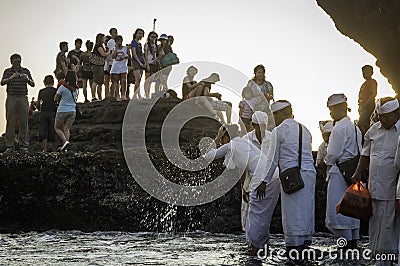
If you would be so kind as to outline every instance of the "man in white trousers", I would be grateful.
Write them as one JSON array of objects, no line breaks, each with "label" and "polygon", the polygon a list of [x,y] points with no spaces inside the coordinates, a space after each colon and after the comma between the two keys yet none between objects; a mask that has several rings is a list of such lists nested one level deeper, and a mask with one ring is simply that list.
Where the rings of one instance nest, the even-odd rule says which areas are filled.
[{"label": "man in white trousers", "polygon": [[[328,98],[327,105],[334,123],[327,148],[327,152],[324,161],[327,166],[327,182],[328,180],[327,193],[326,216],[325,222],[326,226],[333,234],[335,239],[344,238],[347,240],[347,245],[342,249],[352,249],[357,247],[357,241],[359,237],[360,220],[356,219],[336,213],[336,207],[343,197],[348,187],[348,185],[337,165],[344,162],[361,155],[361,147],[362,135],[359,129],[351,120],[347,115],[348,108],[347,103],[347,97],[343,94],[333,94]],[[354,170],[357,165],[357,159],[354,160]]]},{"label": "man in white trousers", "polygon": [[[400,135],[400,112],[399,103],[397,99],[390,97],[380,98],[376,103],[376,111],[380,120],[369,128],[364,137],[364,144],[363,148],[356,172],[352,178],[354,182],[361,180],[361,172],[369,166],[369,175],[368,186],[371,196],[372,214],[369,220],[369,247],[372,252],[372,256],[377,255],[381,257],[386,254],[397,254],[399,238],[399,214],[395,212],[396,189],[398,178],[399,169],[396,167],[395,158],[397,147],[398,139]],[[391,265],[393,261],[387,260],[377,260],[375,265]]]},{"label": "man in white trousers", "polygon": [[[248,190],[248,212],[246,213],[246,220],[245,224],[246,238],[250,246],[250,255],[256,255],[260,249],[264,249],[269,242],[270,237],[269,230],[272,216],[280,194],[280,187],[278,177],[278,171],[276,171],[272,181],[267,185],[265,198],[257,198],[255,189],[257,188],[261,181],[262,180],[251,180],[252,175],[249,172],[244,183],[244,189],[243,193]],[[268,116],[265,112],[257,111],[252,115],[252,122],[254,129],[243,137],[252,142],[265,155],[269,148],[271,135],[271,131],[267,131]],[[266,157],[262,156],[259,161],[259,164],[266,164]]]},{"label": "man in white trousers", "polygon": [[297,259],[290,256],[297,253],[301,255],[301,251],[308,248],[311,243],[314,230],[315,204],[315,186],[316,172],[312,155],[311,134],[304,126],[296,122],[293,118],[291,103],[283,99],[275,102],[270,106],[273,113],[276,125],[272,132],[270,148],[267,154],[266,164],[259,166],[253,176],[254,179],[259,179],[263,180],[260,185],[256,188],[258,198],[264,198],[268,184],[272,182],[277,167],[279,162],[279,167],[280,173],[288,169],[298,167],[299,151],[299,144],[300,126],[302,129],[301,139],[302,143],[300,173],[305,187],[291,194],[285,193],[281,187],[281,199],[282,221],[287,254],[290,260]]}]

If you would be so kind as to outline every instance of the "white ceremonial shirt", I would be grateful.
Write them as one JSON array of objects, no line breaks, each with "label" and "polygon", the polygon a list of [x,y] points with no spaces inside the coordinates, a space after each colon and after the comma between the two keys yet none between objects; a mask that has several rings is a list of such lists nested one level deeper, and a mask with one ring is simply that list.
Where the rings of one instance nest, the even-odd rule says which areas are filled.
[{"label": "white ceremonial shirt", "polygon": [[[290,168],[298,166],[299,132],[299,128],[298,124],[294,119],[290,118],[291,119],[286,119],[277,127],[273,129],[271,136],[271,141],[265,164],[261,164],[256,170],[253,176],[254,179],[260,179],[268,183],[273,176],[279,160],[280,173]],[[311,171],[315,173],[314,163],[312,153],[312,138],[308,129],[302,125],[302,155],[301,170],[306,171]]]},{"label": "white ceremonial shirt", "polygon": [[364,144],[362,152],[362,155],[370,157],[369,172],[369,180],[368,184],[370,193],[372,198],[380,200],[394,200],[396,197],[396,185],[398,178],[398,169],[395,164],[395,156],[397,148],[397,145],[400,134],[400,118],[393,127],[388,130],[383,127],[380,122],[375,123],[366,133],[364,137]]},{"label": "white ceremonial shirt", "polygon": [[[341,163],[355,157],[361,153],[362,143],[361,145],[362,137],[361,132],[350,119],[347,116],[336,122],[333,128],[329,139],[329,143],[327,149],[327,154],[325,157],[324,161],[327,166],[331,166],[329,170],[330,173],[339,173],[339,170],[336,165],[337,162]],[[355,136],[357,131],[357,137]]]},{"label": "white ceremonial shirt", "polygon": [[264,156],[258,148],[251,142],[245,139],[239,138],[241,137],[236,137],[228,143],[223,145],[216,149],[211,149],[208,153],[203,156],[206,160],[216,159],[220,158],[225,157],[224,165],[225,165],[227,169],[231,169],[238,168],[244,170],[248,170],[251,175],[254,172],[257,166],[258,160],[260,156]]},{"label": "white ceremonial shirt", "polygon": [[255,130],[253,130],[251,131],[242,137],[242,138],[250,140],[251,142],[265,154],[267,154],[269,146],[270,146],[271,134],[271,132],[267,130],[265,130],[264,139],[263,137],[262,143],[260,143],[256,136]]},{"label": "white ceremonial shirt", "polygon": [[320,145],[318,149],[317,154],[315,166],[318,166],[320,162],[322,162],[324,159],[327,153],[327,147],[328,145],[324,140]]}]

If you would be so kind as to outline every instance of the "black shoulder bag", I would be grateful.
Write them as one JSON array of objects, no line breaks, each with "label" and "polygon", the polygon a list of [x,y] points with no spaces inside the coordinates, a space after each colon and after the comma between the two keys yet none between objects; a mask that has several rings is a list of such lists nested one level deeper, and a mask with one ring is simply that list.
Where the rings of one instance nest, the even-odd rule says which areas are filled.
[{"label": "black shoulder bag", "polygon": [[79,120],[77,119],[82,119],[84,117],[83,114],[83,113],[79,108],[76,102],[73,92],[70,89],[71,94],[76,106],[76,119]]},{"label": "black shoulder bag", "polygon": [[348,186],[352,185],[351,177],[353,176],[355,172],[360,158],[360,154],[359,150],[357,134],[357,128],[358,127],[354,126],[355,130],[356,140],[358,155],[345,161],[341,163],[336,162],[336,164],[340,171]]},{"label": "black shoulder bag", "polygon": [[284,192],[288,194],[292,194],[301,189],[304,188],[304,183],[300,173],[301,168],[302,146],[302,128],[301,124],[297,124],[299,125],[299,138],[298,159],[298,166],[287,169],[281,173],[279,175],[282,187]]}]

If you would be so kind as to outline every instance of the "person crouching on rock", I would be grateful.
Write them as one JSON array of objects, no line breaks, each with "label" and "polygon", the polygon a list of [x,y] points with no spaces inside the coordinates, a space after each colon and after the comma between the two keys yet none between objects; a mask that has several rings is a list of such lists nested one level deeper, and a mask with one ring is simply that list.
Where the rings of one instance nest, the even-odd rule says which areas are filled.
[{"label": "person crouching on rock", "polygon": [[64,144],[57,150],[61,151],[65,151],[70,144],[69,140],[70,138],[70,129],[75,119],[76,115],[76,101],[78,93],[78,88],[76,80],[76,74],[73,72],[68,72],[66,76],[61,72],[57,74],[57,78],[59,82],[57,86],[57,92],[54,98],[54,101],[59,103],[55,119],[55,129],[56,133],[62,142]]}]

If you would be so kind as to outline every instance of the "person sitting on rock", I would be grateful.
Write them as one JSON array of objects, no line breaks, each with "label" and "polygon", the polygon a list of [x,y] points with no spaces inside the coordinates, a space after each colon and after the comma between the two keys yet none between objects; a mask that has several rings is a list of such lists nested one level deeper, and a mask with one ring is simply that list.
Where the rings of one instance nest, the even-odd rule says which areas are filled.
[{"label": "person sitting on rock", "polygon": [[210,76],[197,83],[197,86],[193,88],[189,93],[189,98],[201,96],[204,96],[216,98],[217,99],[211,99],[206,100],[206,99],[200,97],[196,99],[196,103],[200,103],[208,110],[212,113],[215,113],[224,125],[225,121],[223,116],[222,111],[226,111],[226,123],[231,125],[231,118],[232,104],[231,102],[223,101],[221,99],[221,93],[210,93],[211,85],[216,83],[216,82],[220,81],[220,76],[216,73],[212,73]]}]

